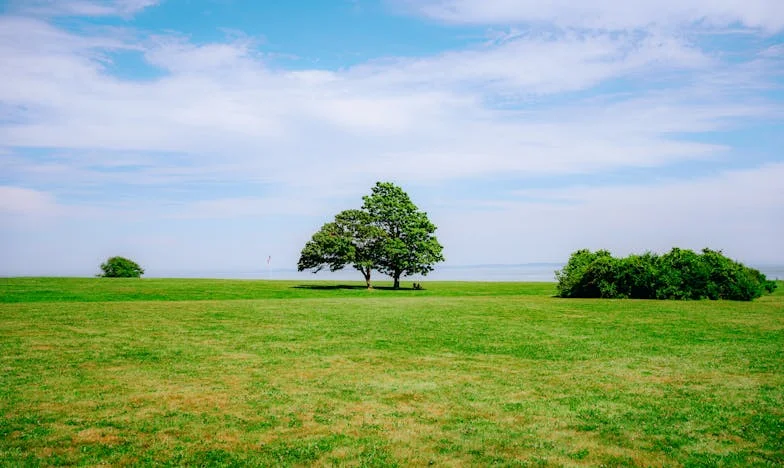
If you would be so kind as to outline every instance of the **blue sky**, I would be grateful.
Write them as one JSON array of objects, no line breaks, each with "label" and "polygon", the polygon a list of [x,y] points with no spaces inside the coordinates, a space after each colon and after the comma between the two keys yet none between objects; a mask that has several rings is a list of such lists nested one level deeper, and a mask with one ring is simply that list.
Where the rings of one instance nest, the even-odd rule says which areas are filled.
[{"label": "blue sky", "polygon": [[437,225],[449,265],[562,262],[577,248],[607,248],[618,254],[711,246],[750,264],[784,264],[784,2],[777,0],[587,0],[579,3],[563,0],[353,0],[278,2],[232,0],[6,0],[0,6],[0,274],[93,274],[106,256],[123,255],[136,259],[151,275],[217,271],[264,271],[268,255],[274,268],[294,268],[304,241],[339,210],[358,207],[376,180],[390,180],[402,186]]}]

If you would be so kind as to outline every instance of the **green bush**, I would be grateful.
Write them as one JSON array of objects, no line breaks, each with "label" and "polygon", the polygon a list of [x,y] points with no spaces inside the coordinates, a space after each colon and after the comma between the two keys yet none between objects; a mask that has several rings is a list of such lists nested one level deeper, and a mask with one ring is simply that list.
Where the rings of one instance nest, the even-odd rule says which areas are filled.
[{"label": "green bush", "polygon": [[110,258],[100,266],[103,273],[98,276],[116,278],[137,278],[144,274],[144,271],[138,264],[131,260],[123,257],[116,256]]},{"label": "green bush", "polygon": [[703,299],[752,300],[776,289],[776,283],[767,279],[764,274],[726,257],[719,251],[703,249],[701,254],[687,249],[674,248],[662,256],[649,252],[642,255],[633,255],[623,258],[614,258],[606,249],[594,252],[584,249],[574,252],[565,267],[556,273],[558,297],[605,298],[670,299]]}]

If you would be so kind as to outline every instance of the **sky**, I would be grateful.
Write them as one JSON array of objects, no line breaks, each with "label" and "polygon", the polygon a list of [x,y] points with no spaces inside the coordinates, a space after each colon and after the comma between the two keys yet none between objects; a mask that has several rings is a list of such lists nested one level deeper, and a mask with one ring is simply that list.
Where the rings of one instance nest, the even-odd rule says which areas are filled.
[{"label": "sky", "polygon": [[576,248],[608,249],[616,254],[710,247],[748,264],[784,264],[784,0],[303,0],[298,2],[235,0],[0,0],[0,275],[94,275],[105,258],[118,254],[137,260],[151,276],[220,272],[262,272],[269,268],[293,269],[308,238],[342,209],[358,208],[376,181],[391,181],[402,187],[437,226],[447,266],[565,261]]}]

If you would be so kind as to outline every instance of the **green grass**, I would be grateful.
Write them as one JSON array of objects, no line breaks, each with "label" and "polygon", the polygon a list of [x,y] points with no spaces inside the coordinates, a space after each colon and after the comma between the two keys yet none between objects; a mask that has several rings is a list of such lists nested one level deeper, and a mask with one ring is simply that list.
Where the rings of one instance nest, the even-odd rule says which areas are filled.
[{"label": "green grass", "polygon": [[355,284],[208,280],[12,279],[0,279],[0,460],[0,465],[323,465],[342,464],[368,466],[413,465],[688,465],[782,465],[784,454],[784,290],[752,302],[580,300],[555,299],[553,283],[425,283],[426,291],[365,290]]},{"label": "green grass", "polygon": [[400,290],[392,290],[392,281],[374,281],[374,290],[368,291],[363,282],[229,280],[213,279],[145,279],[97,278],[46,278],[24,277],[20,278],[0,278],[0,302],[75,302],[218,300],[259,299],[372,297],[476,296],[539,295],[555,295],[554,283],[526,283],[524,288],[518,283],[469,282],[424,282],[425,290],[413,290],[411,281],[402,281]]}]

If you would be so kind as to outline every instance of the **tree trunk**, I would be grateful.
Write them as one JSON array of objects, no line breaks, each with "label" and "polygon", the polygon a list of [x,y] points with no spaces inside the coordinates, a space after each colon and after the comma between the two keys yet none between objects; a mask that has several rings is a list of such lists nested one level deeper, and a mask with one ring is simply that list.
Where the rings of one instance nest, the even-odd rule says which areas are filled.
[{"label": "tree trunk", "polygon": [[400,285],[400,275],[401,274],[397,273],[393,276],[394,280],[394,283],[393,288],[395,289],[399,289]]},{"label": "tree trunk", "polygon": [[362,271],[365,278],[366,284],[368,289],[372,289],[371,278],[371,269],[369,268],[366,270]]}]

